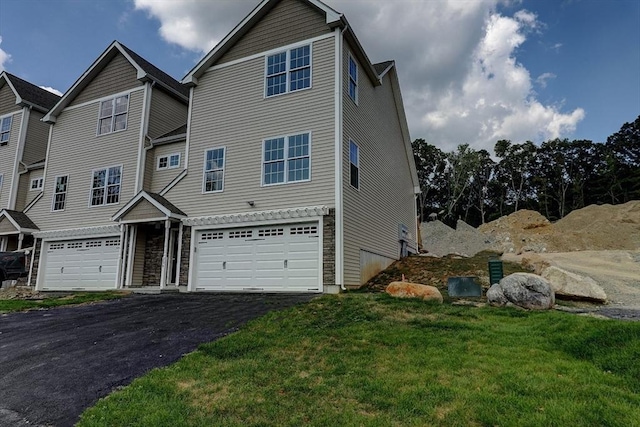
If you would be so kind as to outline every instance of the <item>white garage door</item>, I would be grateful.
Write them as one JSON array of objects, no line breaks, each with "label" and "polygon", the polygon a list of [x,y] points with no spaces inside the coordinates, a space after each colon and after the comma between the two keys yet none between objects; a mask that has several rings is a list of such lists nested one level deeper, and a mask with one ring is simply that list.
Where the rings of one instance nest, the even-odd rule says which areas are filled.
[{"label": "white garage door", "polygon": [[120,237],[108,237],[95,239],[52,242],[44,242],[41,273],[40,287],[44,290],[103,290],[115,288],[120,244]]},{"label": "white garage door", "polygon": [[196,245],[194,278],[196,290],[219,291],[311,292],[320,292],[322,288],[319,265],[319,228],[317,223],[293,224],[221,230],[199,231],[196,235]]}]

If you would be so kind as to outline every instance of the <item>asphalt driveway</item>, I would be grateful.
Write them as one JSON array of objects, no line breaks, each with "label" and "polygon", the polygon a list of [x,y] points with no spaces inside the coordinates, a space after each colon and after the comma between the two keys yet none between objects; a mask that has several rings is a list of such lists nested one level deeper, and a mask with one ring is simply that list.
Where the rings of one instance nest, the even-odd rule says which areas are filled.
[{"label": "asphalt driveway", "polygon": [[118,387],[125,385],[153,368],[168,365],[197,348],[199,344],[217,339],[234,331],[243,324],[270,311],[288,307],[310,300],[315,295],[246,294],[165,294],[161,295],[135,295],[124,299],[82,306],[0,315],[0,426],[71,426],[76,422],[82,411]]}]

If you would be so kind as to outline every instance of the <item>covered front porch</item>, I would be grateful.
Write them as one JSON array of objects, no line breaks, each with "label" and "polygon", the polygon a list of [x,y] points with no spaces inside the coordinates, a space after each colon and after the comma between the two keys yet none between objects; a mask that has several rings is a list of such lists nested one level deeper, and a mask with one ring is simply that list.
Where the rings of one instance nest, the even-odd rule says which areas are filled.
[{"label": "covered front porch", "polygon": [[180,277],[182,268],[182,254],[184,227],[181,220],[187,216],[160,195],[143,191],[137,195],[111,218],[120,224],[122,238],[119,275],[117,279],[118,288],[129,289],[138,292],[149,292],[178,291],[182,285],[186,291],[186,283],[181,283]]},{"label": "covered front porch", "polygon": [[22,212],[4,209],[0,213],[0,252],[11,251],[19,251],[33,247],[33,238],[32,233],[39,231],[38,227],[31,221],[27,215]]}]

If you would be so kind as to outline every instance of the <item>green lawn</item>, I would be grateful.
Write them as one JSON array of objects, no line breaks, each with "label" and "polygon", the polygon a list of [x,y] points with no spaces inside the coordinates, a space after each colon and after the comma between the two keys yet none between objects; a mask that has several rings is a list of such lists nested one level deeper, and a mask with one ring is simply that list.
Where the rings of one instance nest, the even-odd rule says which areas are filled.
[{"label": "green lawn", "polygon": [[268,315],[249,324],[239,332],[206,345],[168,368],[155,370],[97,403],[83,414],[80,426],[509,426],[640,426],[640,324],[583,317],[560,312],[526,312],[513,309],[459,307],[393,299],[384,294],[346,294],[338,296],[323,296],[306,305]]},{"label": "green lawn", "polygon": [[114,291],[107,291],[105,292],[78,292],[64,296],[54,297],[49,297],[42,299],[33,300],[17,299],[6,300],[0,299],[0,313],[23,311],[37,309],[43,309],[62,306],[80,304],[106,300],[118,299],[128,295],[127,293]]}]

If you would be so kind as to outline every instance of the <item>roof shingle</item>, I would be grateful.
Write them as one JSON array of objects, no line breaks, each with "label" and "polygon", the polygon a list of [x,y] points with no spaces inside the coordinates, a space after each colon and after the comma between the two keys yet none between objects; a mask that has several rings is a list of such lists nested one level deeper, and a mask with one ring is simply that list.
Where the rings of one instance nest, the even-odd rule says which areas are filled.
[{"label": "roof shingle", "polygon": [[60,99],[60,96],[50,92],[22,79],[10,73],[6,73],[7,77],[10,79],[11,83],[22,99],[28,103],[36,105],[48,110],[52,108]]}]

